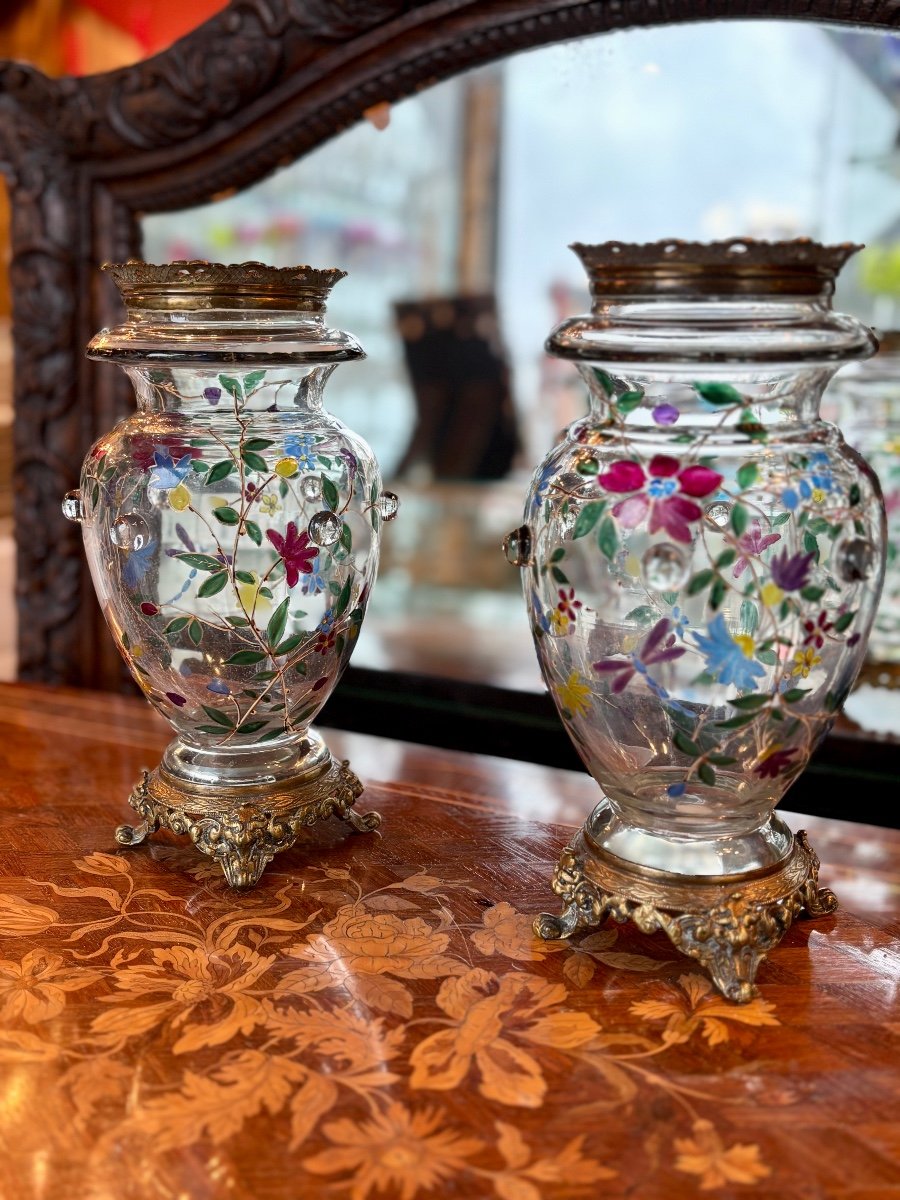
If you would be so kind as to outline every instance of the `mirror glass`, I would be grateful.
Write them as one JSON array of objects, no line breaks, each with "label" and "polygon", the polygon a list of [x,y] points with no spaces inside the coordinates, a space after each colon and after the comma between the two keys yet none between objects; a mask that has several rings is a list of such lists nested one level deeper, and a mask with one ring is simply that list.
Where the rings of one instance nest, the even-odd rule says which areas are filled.
[{"label": "mirror glass", "polygon": [[327,406],[370,442],[402,504],[400,517],[386,532],[380,578],[354,660],[356,665],[423,672],[525,689],[542,688],[516,572],[499,551],[503,534],[519,524],[527,480],[561,428],[585,410],[583,391],[570,368],[543,355],[543,341],[554,323],[588,306],[582,271],[566,244],[575,240],[808,236],[826,241],[862,241],[870,247],[846,268],[837,305],[885,329],[900,323],[900,152],[897,148],[900,40],[792,22],[731,21],[616,33],[532,51],[447,81],[397,105],[373,107],[366,120],[250,190],[193,210],[144,217],[144,255],[153,262],[183,258],[342,266],[349,271],[329,305],[332,323],[359,336],[369,360],[340,368],[329,384]]}]

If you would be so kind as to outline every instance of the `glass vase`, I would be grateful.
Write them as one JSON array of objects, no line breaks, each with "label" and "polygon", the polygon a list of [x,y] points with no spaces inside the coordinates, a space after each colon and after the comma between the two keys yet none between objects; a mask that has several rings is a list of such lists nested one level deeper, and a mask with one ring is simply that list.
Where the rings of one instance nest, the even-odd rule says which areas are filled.
[{"label": "glass vase", "polygon": [[133,381],[138,409],[93,445],[84,462],[79,490],[65,498],[65,515],[80,521],[94,586],[112,635],[137,685],[176,732],[159,765],[139,782],[129,800],[142,821],[117,829],[117,841],[132,846],[161,826],[188,835],[199,849],[219,861],[232,887],[252,887],[274,854],[292,845],[303,827],[334,813],[361,831],[377,827],[378,814],[357,815],[352,806],[363,788],[346,763],[336,762],[311,723],[331,693],[354,648],[376,573],[381,522],[396,515],[397,497],[385,492],[369,446],[323,408],[323,388],[337,364],[364,356],[353,337],[325,326],[325,299],[344,271],[184,262],[161,266],[131,262],[107,266],[127,305],[127,320],[90,341],[88,358],[118,363]]},{"label": "glass vase", "polygon": [[875,476],[835,429],[818,418],[820,393],[840,364],[872,354],[875,340],[862,324],[830,310],[835,276],[854,246],[736,242],[574,245],[590,275],[592,313],[563,322],[547,341],[550,353],[575,362],[589,389],[590,415],[574,423],[538,468],[528,493],[524,525],[505,540],[507,558],[519,565],[542,673],[573,743],[605,795],[559,863],[553,886],[566,905],[561,917],[540,917],[535,926],[542,937],[565,937],[580,925],[631,918],[644,930],[664,929],[678,948],[703,963],[724,995],[741,1002],[753,996],[757,965],[803,907],[816,914],[834,907],[834,896],[817,888],[818,862],[802,833],[795,837],[773,810],[830,726],[862,663],[884,569],[883,509]]},{"label": "glass vase", "polygon": [[900,333],[892,331],[880,336],[880,351],[872,360],[852,364],[839,372],[829,387],[826,399],[834,404],[836,415],[849,443],[861,452],[877,475],[883,491],[887,516],[887,545],[885,582],[869,642],[867,678],[900,687]]}]

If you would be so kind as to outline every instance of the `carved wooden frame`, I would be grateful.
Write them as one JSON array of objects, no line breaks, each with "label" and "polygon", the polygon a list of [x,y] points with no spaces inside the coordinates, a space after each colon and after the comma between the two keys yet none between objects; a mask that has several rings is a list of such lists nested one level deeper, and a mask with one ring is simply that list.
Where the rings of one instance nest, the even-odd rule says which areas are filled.
[{"label": "carved wooden frame", "polygon": [[89,335],[115,318],[117,300],[96,266],[140,252],[139,214],[181,208],[248,186],[352,124],[374,103],[396,100],[459,71],[528,47],[614,29],[712,18],[789,17],[890,29],[900,26],[899,0],[446,0],[233,0],[229,7],[163,53],[132,67],[100,75],[52,80],[24,64],[0,63],[0,167],[7,175],[12,203],[11,264],[15,358],[15,510],[20,676],[28,680],[118,688],[122,667],[91,592],[78,531],[60,517],[60,498],[75,482],[87,444],[128,409],[118,372],[98,371],[81,354]]}]

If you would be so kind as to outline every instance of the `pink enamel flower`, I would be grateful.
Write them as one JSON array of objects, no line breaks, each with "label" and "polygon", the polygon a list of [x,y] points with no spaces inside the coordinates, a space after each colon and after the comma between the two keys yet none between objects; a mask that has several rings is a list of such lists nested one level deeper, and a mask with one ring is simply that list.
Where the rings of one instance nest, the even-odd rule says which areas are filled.
[{"label": "pink enamel flower", "polygon": [[651,534],[663,529],[674,541],[688,543],[692,540],[689,524],[701,520],[702,510],[694,499],[705,497],[718,490],[723,477],[709,468],[698,465],[683,468],[677,459],[663,455],[655,455],[646,470],[635,460],[616,460],[605,473],[598,476],[598,483],[608,492],[616,494],[633,493],[613,506],[612,513],[625,528],[635,528],[649,515],[648,529]]},{"label": "pink enamel flower", "polygon": [[757,557],[765,550],[781,540],[781,535],[776,533],[763,534],[760,522],[757,518],[751,522],[750,529],[740,539],[739,546],[742,553],[735,564],[733,572],[733,577],[738,580],[749,565],[749,558]]}]

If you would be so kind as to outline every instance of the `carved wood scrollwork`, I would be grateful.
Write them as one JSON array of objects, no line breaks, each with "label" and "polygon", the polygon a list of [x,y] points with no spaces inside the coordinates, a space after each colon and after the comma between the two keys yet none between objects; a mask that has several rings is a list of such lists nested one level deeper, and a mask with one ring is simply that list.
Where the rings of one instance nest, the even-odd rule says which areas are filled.
[{"label": "carved wood scrollwork", "polygon": [[896,0],[488,0],[233,0],[228,7],[164,53],[129,68],[97,76],[52,80],[20,63],[0,63],[0,167],[8,177],[13,208],[11,278],[14,297],[16,518],[20,620],[20,675],[35,680],[118,688],[124,676],[90,590],[77,530],[62,520],[59,499],[73,485],[86,447],[128,406],[121,385],[84,362],[81,351],[90,334],[113,318],[115,300],[96,269],[103,259],[123,259],[139,251],[139,213],[200,203],[225,188],[244,188],[348,126],[377,101],[393,100],[467,68],[525,48],[616,28],[728,17],[787,17],[890,28],[900,25]]}]

